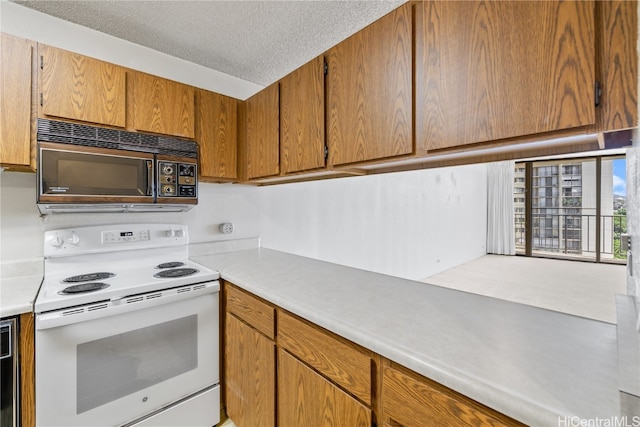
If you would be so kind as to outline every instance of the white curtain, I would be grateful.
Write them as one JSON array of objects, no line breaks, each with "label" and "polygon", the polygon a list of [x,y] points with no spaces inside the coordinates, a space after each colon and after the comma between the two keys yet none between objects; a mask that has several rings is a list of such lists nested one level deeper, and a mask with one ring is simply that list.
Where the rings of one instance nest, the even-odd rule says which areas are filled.
[{"label": "white curtain", "polygon": [[515,161],[512,161],[489,163],[487,174],[488,178],[487,187],[487,253],[494,254],[511,255],[515,255],[514,212],[513,190],[514,186]]}]

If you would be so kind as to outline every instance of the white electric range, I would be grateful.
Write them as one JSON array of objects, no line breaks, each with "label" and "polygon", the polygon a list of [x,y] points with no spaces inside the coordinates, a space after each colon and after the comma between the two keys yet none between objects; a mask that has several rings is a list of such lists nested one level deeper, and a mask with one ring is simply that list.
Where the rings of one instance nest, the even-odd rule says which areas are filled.
[{"label": "white electric range", "polygon": [[213,426],[219,421],[219,274],[188,259],[188,228],[183,224],[119,224],[115,225],[82,227],[48,231],[44,237],[44,279],[34,305],[36,316],[36,424],[44,426],[175,426]]}]

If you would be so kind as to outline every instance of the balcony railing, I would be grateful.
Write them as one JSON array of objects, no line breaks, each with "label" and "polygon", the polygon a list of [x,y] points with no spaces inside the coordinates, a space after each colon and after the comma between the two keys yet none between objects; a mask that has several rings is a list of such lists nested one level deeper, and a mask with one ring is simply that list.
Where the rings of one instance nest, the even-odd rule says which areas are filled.
[{"label": "balcony railing", "polygon": [[[596,259],[596,215],[533,213],[532,218],[533,225],[532,246],[532,252],[559,256],[578,257],[592,259]],[[622,234],[627,232],[626,215],[600,215],[600,258],[604,260],[617,260],[622,262],[626,261],[626,253],[621,250],[620,239]],[[526,231],[525,214],[515,214],[515,234],[516,250],[524,253],[526,246]]]}]

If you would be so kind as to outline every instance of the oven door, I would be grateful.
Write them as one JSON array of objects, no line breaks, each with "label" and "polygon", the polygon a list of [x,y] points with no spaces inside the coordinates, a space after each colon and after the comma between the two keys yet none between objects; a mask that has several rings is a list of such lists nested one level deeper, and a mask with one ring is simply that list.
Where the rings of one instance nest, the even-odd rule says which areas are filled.
[{"label": "oven door", "polygon": [[[219,316],[219,283],[209,282],[216,285],[197,291],[190,291],[197,296],[187,297],[182,292],[167,302],[161,298],[153,299],[142,296],[141,309],[130,308],[138,304],[125,302],[121,304],[105,303],[108,307],[85,312],[79,315],[80,322],[46,320],[56,318],[57,312],[38,314],[36,320],[36,425],[44,426],[117,426],[154,414],[171,404],[184,400],[219,382]],[[183,426],[214,425],[219,421],[219,400],[215,406],[196,405],[199,412],[190,414]],[[84,308],[72,307],[77,311]]]},{"label": "oven door", "polygon": [[38,191],[39,203],[89,202],[98,203],[104,202],[117,203],[154,203],[154,154],[63,144],[40,142],[39,146]]}]

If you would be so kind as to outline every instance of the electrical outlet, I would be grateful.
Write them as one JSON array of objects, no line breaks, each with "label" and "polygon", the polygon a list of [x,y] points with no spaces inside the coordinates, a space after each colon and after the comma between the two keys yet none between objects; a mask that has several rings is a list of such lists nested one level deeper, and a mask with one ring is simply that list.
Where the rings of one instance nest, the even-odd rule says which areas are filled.
[{"label": "electrical outlet", "polygon": [[223,223],[219,225],[219,231],[223,234],[231,234],[234,230],[235,227],[234,227],[233,223]]}]

